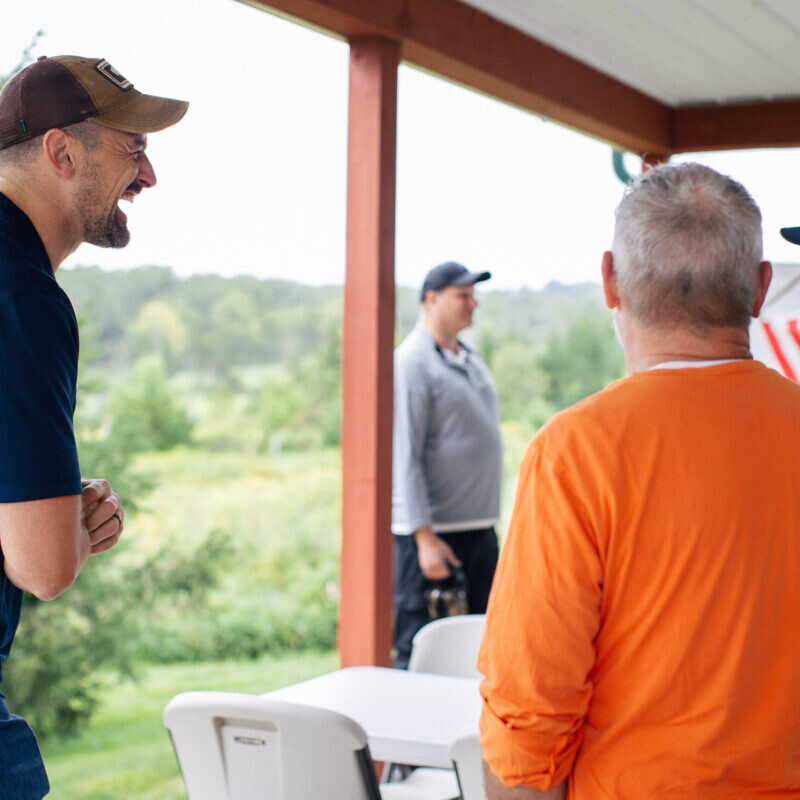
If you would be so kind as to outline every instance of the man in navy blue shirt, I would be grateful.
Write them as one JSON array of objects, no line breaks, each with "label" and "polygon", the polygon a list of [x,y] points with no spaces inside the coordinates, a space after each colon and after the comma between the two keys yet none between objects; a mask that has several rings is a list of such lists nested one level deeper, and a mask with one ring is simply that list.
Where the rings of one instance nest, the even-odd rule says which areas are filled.
[{"label": "man in navy blue shirt", "polygon": [[[185,102],[141,94],[105,60],[69,57],[42,58],[10,79],[0,97],[0,567],[0,664],[7,659],[19,619],[23,590],[47,601],[69,589],[89,556],[111,549],[121,534],[124,517],[119,498],[105,480],[82,480],[72,423],[75,406],[78,357],[78,329],[71,303],[54,278],[59,265],[83,242],[109,247],[124,247],[129,239],[126,216],[117,206],[157,182],[146,152],[147,135],[178,122],[188,108]],[[0,693],[0,796],[5,800],[40,800],[50,789],[34,734],[23,719],[10,713]]]}]

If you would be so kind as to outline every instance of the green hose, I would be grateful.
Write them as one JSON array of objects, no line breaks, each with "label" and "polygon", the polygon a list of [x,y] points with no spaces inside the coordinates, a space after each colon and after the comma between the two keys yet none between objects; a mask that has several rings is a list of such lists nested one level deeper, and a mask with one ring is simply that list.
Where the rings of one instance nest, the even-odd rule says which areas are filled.
[{"label": "green hose", "polygon": [[624,153],[613,148],[612,153],[612,160],[614,171],[619,180],[628,186],[633,183],[635,179],[635,176],[631,175],[625,166],[623,158],[624,157]]}]

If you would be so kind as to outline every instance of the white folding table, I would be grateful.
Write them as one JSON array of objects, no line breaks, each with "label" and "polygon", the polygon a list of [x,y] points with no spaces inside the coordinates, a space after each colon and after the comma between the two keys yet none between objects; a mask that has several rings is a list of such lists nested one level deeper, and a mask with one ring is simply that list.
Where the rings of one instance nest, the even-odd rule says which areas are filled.
[{"label": "white folding table", "polygon": [[450,744],[460,735],[471,729],[477,731],[482,702],[478,689],[479,680],[375,667],[350,667],[267,693],[262,696],[332,710],[349,716],[364,728],[368,736],[371,754],[375,760],[434,767],[452,767],[449,752]]}]

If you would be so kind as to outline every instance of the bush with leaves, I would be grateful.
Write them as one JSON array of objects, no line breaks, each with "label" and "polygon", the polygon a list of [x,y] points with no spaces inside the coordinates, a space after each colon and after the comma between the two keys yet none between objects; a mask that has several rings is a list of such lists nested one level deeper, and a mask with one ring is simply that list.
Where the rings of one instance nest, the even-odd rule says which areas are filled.
[{"label": "bush with leaves", "polygon": [[131,352],[137,358],[149,354],[154,354],[160,357],[165,365],[172,371],[189,346],[189,336],[187,327],[183,321],[178,310],[166,300],[155,299],[143,306],[128,330],[129,346]]},{"label": "bush with leaves", "polygon": [[488,354],[487,362],[490,367],[498,391],[500,412],[504,422],[512,421],[521,422],[538,430],[553,414],[554,408],[544,400],[544,394],[548,386],[548,377],[537,362],[537,350],[533,342],[520,338],[490,339],[486,348],[487,337],[481,336],[481,351]]},{"label": "bush with leaves", "polygon": [[72,733],[92,715],[107,688],[102,676],[135,677],[137,664],[141,661],[140,642],[166,609],[202,609],[209,592],[218,582],[234,556],[230,536],[218,530],[213,532],[191,552],[168,548],[149,558],[130,558],[124,564],[122,552],[114,560],[102,556],[90,559],[73,587],[54,601],[44,602],[25,594],[21,624],[12,649],[12,654],[4,669],[4,690],[15,712],[24,715],[40,736],[57,733]]},{"label": "bush with leaves", "polygon": [[115,391],[111,401],[112,436],[117,445],[129,455],[148,450],[168,450],[178,445],[189,443],[193,428],[193,423],[186,409],[170,386],[163,361],[157,356],[148,356],[139,360],[132,370],[127,383]]},{"label": "bush with leaves", "polygon": [[263,444],[265,448],[277,439],[283,449],[296,450],[338,446],[340,442],[341,414],[341,335],[339,330],[331,328],[318,349],[292,367],[270,377],[264,385],[257,400],[263,427]]},{"label": "bush with leaves", "polygon": [[211,659],[254,658],[268,652],[277,653],[292,650],[326,650],[336,647],[338,604],[338,548],[324,544],[301,530],[294,537],[266,541],[257,552],[239,551],[237,558],[261,559],[265,562],[258,585],[243,583],[240,573],[233,572],[223,580],[204,607],[193,606],[189,615],[180,604],[174,603],[158,615],[153,624],[142,631],[139,639],[140,653],[150,663],[186,662]]},{"label": "bush with leaves", "polygon": [[537,365],[546,375],[547,383],[543,398],[556,409],[560,410],[602,389],[609,383],[622,377],[625,371],[623,352],[615,338],[610,312],[605,311],[587,312],[577,319],[564,333],[551,335],[545,350],[538,359]]}]

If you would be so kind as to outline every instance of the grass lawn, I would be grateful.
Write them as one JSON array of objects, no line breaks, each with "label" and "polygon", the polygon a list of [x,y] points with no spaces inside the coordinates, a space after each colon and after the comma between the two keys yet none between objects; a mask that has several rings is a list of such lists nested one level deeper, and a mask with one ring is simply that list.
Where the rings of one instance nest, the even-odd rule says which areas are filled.
[{"label": "grass lawn", "polygon": [[161,720],[163,709],[171,697],[182,691],[198,689],[260,693],[319,675],[338,667],[338,653],[301,653],[278,657],[268,656],[252,661],[188,664],[148,668],[139,684],[125,684],[110,691],[103,707],[79,736],[67,739],[53,737],[42,742],[42,749],[52,788],[49,798],[56,800],[185,800],[186,796],[168,734]]}]

